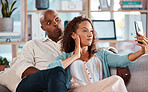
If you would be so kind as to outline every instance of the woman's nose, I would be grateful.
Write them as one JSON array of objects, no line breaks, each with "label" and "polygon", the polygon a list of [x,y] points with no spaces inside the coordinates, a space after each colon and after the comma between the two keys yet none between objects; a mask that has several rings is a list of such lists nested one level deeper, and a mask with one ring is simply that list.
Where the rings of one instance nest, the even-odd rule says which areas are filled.
[{"label": "woman's nose", "polygon": [[88,32],[88,36],[91,37],[93,36],[92,32]]}]

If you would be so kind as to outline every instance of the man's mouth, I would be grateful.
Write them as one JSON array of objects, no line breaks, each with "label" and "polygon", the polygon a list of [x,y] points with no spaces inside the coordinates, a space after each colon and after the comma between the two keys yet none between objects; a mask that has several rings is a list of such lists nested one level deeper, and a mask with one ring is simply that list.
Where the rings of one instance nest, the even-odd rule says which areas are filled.
[{"label": "man's mouth", "polygon": [[56,29],[55,32],[57,33],[61,33],[61,29]]}]

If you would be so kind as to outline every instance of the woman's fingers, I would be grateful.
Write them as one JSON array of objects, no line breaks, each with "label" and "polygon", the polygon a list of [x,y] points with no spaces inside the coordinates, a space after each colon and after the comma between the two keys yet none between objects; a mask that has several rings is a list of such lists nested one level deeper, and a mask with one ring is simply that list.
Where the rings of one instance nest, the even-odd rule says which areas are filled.
[{"label": "woman's fingers", "polygon": [[138,34],[139,36],[143,36],[144,34],[143,35],[139,33]]},{"label": "woman's fingers", "polygon": [[134,38],[141,39],[146,39],[146,37],[144,36],[137,36]]},{"label": "woman's fingers", "polygon": [[146,40],[142,40],[138,39],[134,41],[141,42],[142,42],[142,44],[146,45],[148,44],[144,41]]},{"label": "woman's fingers", "polygon": [[134,41],[141,42],[143,43],[141,44],[142,43],[138,43],[135,45],[141,46],[141,50],[143,53],[147,53],[148,49],[148,38],[147,38],[144,36],[140,34],[139,35],[139,36],[134,37],[138,39]]},{"label": "woman's fingers", "polygon": [[138,39],[136,40],[144,40],[148,45],[148,38],[147,38],[144,36],[140,34],[141,35],[134,37]]},{"label": "woman's fingers", "polygon": [[143,43],[143,45],[147,47],[148,49],[148,38],[146,38],[144,33],[143,32],[144,35],[138,33],[139,36],[135,37],[137,38],[137,41],[139,41]]},{"label": "woman's fingers", "polygon": [[142,44],[138,43],[135,45],[142,46],[140,47],[145,48],[146,46]]},{"label": "woman's fingers", "polygon": [[145,39],[145,40],[148,45],[148,38]]}]

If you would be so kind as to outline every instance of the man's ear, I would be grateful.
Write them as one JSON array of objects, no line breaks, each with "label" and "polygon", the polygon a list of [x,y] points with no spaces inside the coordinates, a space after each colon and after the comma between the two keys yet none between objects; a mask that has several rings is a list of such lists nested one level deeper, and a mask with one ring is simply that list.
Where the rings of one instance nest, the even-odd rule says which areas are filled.
[{"label": "man's ear", "polygon": [[42,30],[46,31],[43,26],[41,26]]}]

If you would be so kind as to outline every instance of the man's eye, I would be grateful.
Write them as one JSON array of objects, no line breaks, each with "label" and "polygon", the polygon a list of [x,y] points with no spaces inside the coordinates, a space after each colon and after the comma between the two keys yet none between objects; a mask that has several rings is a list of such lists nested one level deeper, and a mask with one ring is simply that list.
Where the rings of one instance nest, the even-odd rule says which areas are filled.
[{"label": "man's eye", "polygon": [[56,21],[59,21],[59,18],[56,18]]},{"label": "man's eye", "polygon": [[46,23],[49,25],[52,23],[50,22]]}]

